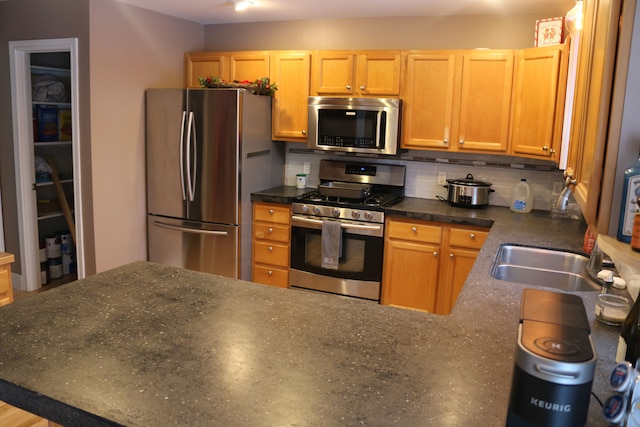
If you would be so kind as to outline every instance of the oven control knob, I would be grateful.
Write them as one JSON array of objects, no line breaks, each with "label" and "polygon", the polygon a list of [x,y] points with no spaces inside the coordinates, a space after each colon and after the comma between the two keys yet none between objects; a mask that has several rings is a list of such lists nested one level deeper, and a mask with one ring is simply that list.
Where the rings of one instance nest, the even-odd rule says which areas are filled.
[{"label": "oven control knob", "polygon": [[321,213],[321,211],[320,207],[316,206],[314,206],[313,209],[313,213],[316,215],[320,215]]},{"label": "oven control knob", "polygon": [[302,213],[308,213],[309,207],[305,204],[301,206],[301,209]]},{"label": "oven control knob", "polygon": [[341,216],[340,215],[340,209],[335,207],[331,209],[331,212],[332,216],[337,217]]},{"label": "oven control knob", "polygon": [[364,218],[367,220],[372,220],[373,216],[373,213],[368,211],[366,213],[365,211]]},{"label": "oven control knob", "polygon": [[360,212],[358,210],[354,210],[353,212],[352,210],[352,216],[355,220],[356,219],[360,218]]}]

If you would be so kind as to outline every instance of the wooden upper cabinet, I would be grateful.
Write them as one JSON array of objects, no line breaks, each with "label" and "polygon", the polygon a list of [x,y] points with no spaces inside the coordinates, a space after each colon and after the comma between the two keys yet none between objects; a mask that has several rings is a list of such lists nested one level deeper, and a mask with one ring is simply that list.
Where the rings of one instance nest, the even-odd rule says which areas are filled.
[{"label": "wooden upper cabinet", "polygon": [[402,147],[412,149],[448,149],[450,141],[453,123],[453,105],[455,82],[455,56],[453,52],[441,51],[435,52],[411,53],[404,56],[403,83],[400,96],[403,102]]},{"label": "wooden upper cabinet", "polygon": [[273,100],[272,119],[272,139],[280,141],[307,142],[308,116],[308,100],[310,80],[311,56],[309,52],[272,52],[270,60],[270,78],[278,87]]},{"label": "wooden upper cabinet", "polygon": [[269,67],[269,52],[263,51],[258,52],[231,52],[229,55],[229,81],[242,81],[246,80],[250,81],[254,81],[259,78],[269,77],[270,68]]},{"label": "wooden upper cabinet", "polygon": [[565,53],[565,45],[557,45],[542,47],[519,50],[517,59],[514,104],[514,112],[512,126],[512,140],[511,151],[514,155],[555,160],[559,159],[562,131],[562,123],[564,115],[564,102],[566,89],[567,59]]},{"label": "wooden upper cabinet", "polygon": [[363,51],[358,53],[350,51],[318,51],[313,54],[313,74],[311,94],[316,95],[345,96],[388,96],[392,97],[399,96],[401,56],[399,51]]},{"label": "wooden upper cabinet", "polygon": [[513,83],[514,51],[411,51],[405,57],[404,83],[402,87],[403,113],[402,147],[412,149],[437,149],[455,151],[506,153],[509,147],[509,129]]},{"label": "wooden upper cabinet", "polygon": [[235,80],[241,81],[246,80],[253,81],[259,78],[265,77],[269,77],[269,52],[261,51],[249,52],[194,52],[185,54],[185,63],[184,70],[186,87],[191,88],[197,88],[201,87],[198,78],[211,76],[218,77],[225,81],[231,82]]},{"label": "wooden upper cabinet", "polygon": [[459,113],[459,126],[455,149],[459,151],[468,151],[506,153],[509,148],[509,131],[513,85],[514,61],[514,51],[509,51],[489,50],[491,51],[470,51],[462,55],[462,69],[460,101],[457,109]]},{"label": "wooden upper cabinet", "polygon": [[198,78],[201,77],[215,76],[228,81],[229,73],[229,57],[219,53],[194,52],[196,53],[186,53],[184,59],[185,63],[184,67],[185,85],[188,88],[201,88]]},{"label": "wooden upper cabinet", "polygon": [[[574,102],[569,144],[569,157],[566,171],[577,181],[573,193],[587,223],[600,233],[607,234],[611,212],[612,177],[606,180],[611,186],[602,188],[605,160],[605,152],[608,144],[617,144],[617,140],[607,142],[607,135],[617,48],[619,26],[622,4],[622,0],[597,0],[584,3],[583,31],[580,38]],[[615,174],[615,167],[611,167],[608,173]],[[616,154],[612,156],[615,163]]]}]

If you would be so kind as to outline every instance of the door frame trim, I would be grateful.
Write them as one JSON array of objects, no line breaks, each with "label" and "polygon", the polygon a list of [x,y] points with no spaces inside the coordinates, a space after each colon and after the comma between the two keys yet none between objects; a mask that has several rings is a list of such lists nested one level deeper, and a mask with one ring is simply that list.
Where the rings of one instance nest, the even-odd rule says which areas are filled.
[{"label": "door frame trim", "polygon": [[85,277],[81,178],[79,108],[79,87],[78,38],[63,38],[56,39],[17,41],[9,42],[13,135],[16,187],[16,199],[20,244],[21,275],[17,278],[15,287],[23,291],[32,291],[41,288],[40,279],[39,242],[35,190],[31,84],[30,67],[30,53],[63,52],[70,52],[71,81],[72,147],[73,157],[74,217],[76,237],[76,262],[78,278]]}]

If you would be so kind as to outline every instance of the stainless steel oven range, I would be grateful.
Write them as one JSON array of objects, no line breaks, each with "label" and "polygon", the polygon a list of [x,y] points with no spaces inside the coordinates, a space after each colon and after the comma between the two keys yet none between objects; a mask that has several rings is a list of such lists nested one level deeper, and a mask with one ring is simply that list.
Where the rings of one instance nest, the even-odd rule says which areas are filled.
[{"label": "stainless steel oven range", "polygon": [[404,196],[405,166],[344,161],[321,160],[319,174],[320,184],[317,189],[296,198],[292,206],[291,257],[289,283],[290,287],[307,289],[372,300],[379,301],[381,284],[384,234],[384,209],[401,201]]}]

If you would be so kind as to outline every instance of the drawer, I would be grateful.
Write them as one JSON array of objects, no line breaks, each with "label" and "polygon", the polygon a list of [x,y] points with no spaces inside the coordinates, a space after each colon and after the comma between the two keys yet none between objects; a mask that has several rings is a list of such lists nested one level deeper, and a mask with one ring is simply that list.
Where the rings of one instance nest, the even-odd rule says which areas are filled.
[{"label": "drawer", "polygon": [[271,266],[255,265],[253,266],[252,281],[263,284],[285,288],[288,288],[288,270]]},{"label": "drawer", "polygon": [[289,267],[289,246],[287,245],[276,244],[267,242],[258,241],[254,241],[253,255],[254,257],[253,262],[278,266],[283,267]]},{"label": "drawer", "polygon": [[283,224],[290,224],[290,220],[291,214],[289,206],[273,204],[255,203],[253,206],[253,220],[267,222]]},{"label": "drawer", "polygon": [[260,223],[254,223],[253,228],[253,234],[256,239],[262,239],[271,241],[280,242],[288,244],[290,240],[289,234],[290,230],[289,226],[281,225],[270,224]]},{"label": "drawer", "polygon": [[394,220],[387,221],[385,232],[388,238],[407,240],[411,241],[438,244],[441,244],[441,229],[440,225],[433,225],[425,223],[415,222],[409,222]]},{"label": "drawer", "polygon": [[489,232],[476,229],[456,228],[450,228],[450,240],[449,245],[452,246],[473,249],[480,249],[484,243]]}]

